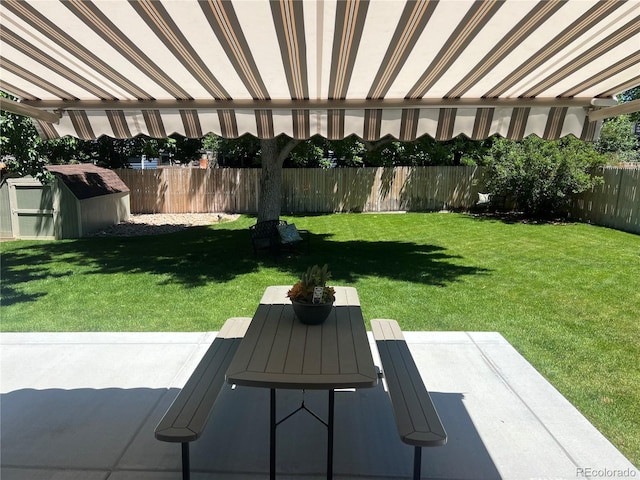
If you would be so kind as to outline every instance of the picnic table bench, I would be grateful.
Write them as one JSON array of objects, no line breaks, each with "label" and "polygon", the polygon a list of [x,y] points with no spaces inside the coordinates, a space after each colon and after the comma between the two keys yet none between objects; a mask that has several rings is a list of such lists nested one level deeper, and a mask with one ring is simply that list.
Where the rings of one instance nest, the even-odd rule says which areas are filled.
[{"label": "picnic table bench", "polygon": [[413,476],[414,480],[420,480],[422,447],[443,446],[447,441],[447,435],[418,370],[397,321],[386,319],[372,319],[371,323],[372,331],[381,360],[383,377],[386,381],[388,393],[390,398],[398,431],[403,442],[414,446],[414,465]]},{"label": "picnic table bench", "polygon": [[250,317],[234,317],[227,320],[198,365],[155,429],[155,437],[159,440],[169,442],[182,443],[182,474],[183,480],[188,480],[190,476],[189,443],[198,439],[201,435],[206,425],[211,411],[222,388],[225,384],[225,373],[251,321]]}]

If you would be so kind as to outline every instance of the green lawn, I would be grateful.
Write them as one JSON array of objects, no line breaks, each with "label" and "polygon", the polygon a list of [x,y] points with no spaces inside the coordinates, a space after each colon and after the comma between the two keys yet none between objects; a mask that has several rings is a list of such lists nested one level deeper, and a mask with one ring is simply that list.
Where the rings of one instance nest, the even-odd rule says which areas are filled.
[{"label": "green lawn", "polygon": [[228,316],[252,315],[266,285],[292,284],[308,265],[330,263],[334,284],[357,286],[366,319],[381,317],[397,319],[404,330],[499,331],[636,465],[640,465],[640,262],[640,236],[582,224],[563,225],[511,223],[456,214],[426,214],[410,213],[285,217],[313,233],[311,254],[277,260],[253,257],[246,228],[256,219],[242,216],[238,221],[168,235],[131,238],[96,238],[73,241],[41,242],[2,242],[2,283],[1,330],[6,331],[154,331],[217,330]]}]

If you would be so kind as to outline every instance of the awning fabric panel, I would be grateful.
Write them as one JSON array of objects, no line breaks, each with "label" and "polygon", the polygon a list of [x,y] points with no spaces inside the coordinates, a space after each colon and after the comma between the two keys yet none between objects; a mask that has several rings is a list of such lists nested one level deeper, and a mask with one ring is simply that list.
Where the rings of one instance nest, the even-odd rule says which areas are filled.
[{"label": "awning fabric panel", "polygon": [[331,139],[341,139],[353,134],[365,140],[376,140],[389,135],[404,141],[412,141],[425,134],[439,140],[448,140],[462,134],[472,139],[482,139],[495,134],[512,139],[520,139],[532,134],[547,139],[556,139],[571,133],[587,141],[593,138],[599,125],[595,122],[590,122],[583,107],[554,109],[548,108],[492,108],[458,109],[454,108],[327,110],[278,110],[270,111],[228,110],[162,110],[146,112],[138,111],[67,111],[58,124],[36,123],[43,137],[55,138],[72,132],[81,139],[92,139],[102,135],[118,138],[129,138],[141,134],[161,139],[174,132],[192,138],[198,138],[209,132],[228,138],[234,138],[248,133],[261,138],[271,138],[283,134],[304,140],[316,134]]},{"label": "awning fabric panel", "polygon": [[[640,0],[431,0],[206,0],[96,0],[92,1],[4,0],[0,5],[0,89],[17,96],[24,104],[62,113],[59,123],[38,122],[38,128],[45,139],[71,134],[85,139],[101,136],[127,137],[144,134],[159,138],[176,132],[193,138],[210,132],[229,137],[250,133],[266,139],[283,133],[298,139],[319,134],[333,139],[355,134],[371,141],[389,135],[407,141],[426,134],[442,140],[461,134],[480,139],[496,133],[513,139],[532,134],[552,139],[569,134],[588,140],[598,135],[599,123],[589,121],[588,112],[592,98],[605,98],[640,84]],[[412,101],[415,105],[405,108],[382,102],[390,100]],[[340,108],[341,100],[365,102],[356,108]],[[140,108],[118,107],[118,103],[142,102]],[[310,108],[301,107],[299,101],[313,102]],[[109,103],[107,108],[96,107],[95,101]],[[533,107],[528,100],[544,100]],[[158,109],[153,102],[166,102]]]}]

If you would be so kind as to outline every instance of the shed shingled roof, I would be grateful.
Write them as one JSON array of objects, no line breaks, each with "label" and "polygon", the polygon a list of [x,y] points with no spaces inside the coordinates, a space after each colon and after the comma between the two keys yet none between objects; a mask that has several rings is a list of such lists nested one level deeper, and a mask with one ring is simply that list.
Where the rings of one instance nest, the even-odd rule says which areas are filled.
[{"label": "shed shingled roof", "polygon": [[72,165],[50,165],[45,168],[62,180],[65,184],[79,200],[117,193],[125,192],[129,192],[129,189],[116,173],[108,169],[98,167],[91,164],[76,164]]}]

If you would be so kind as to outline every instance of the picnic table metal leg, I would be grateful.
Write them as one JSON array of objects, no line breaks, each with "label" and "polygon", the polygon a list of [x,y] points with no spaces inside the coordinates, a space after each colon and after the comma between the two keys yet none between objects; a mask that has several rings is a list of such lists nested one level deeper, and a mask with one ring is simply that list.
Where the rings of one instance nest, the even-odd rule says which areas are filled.
[{"label": "picnic table metal leg", "polygon": [[413,479],[416,480],[420,480],[421,472],[421,458],[422,448],[418,446],[414,447],[414,468]]},{"label": "picnic table metal leg", "polygon": [[335,393],[333,389],[329,389],[329,394],[328,417],[327,425],[328,429],[327,452],[327,479],[332,480],[333,470],[333,454],[334,432],[334,417],[335,397]]},{"label": "picnic table metal leg", "polygon": [[333,460],[334,438],[334,422],[335,400],[335,390],[329,389],[328,416],[327,421],[322,420],[318,415],[306,407],[303,395],[303,401],[300,407],[279,421],[277,421],[276,414],[276,389],[270,389],[270,480],[276,480],[276,430],[278,425],[291,417],[301,410],[305,410],[315,418],[326,426],[328,431],[327,444],[327,479],[332,480],[333,476]]},{"label": "picnic table metal leg", "polygon": [[182,476],[183,480],[190,480],[190,470],[189,447],[189,442],[182,442],[181,447],[182,445]]},{"label": "picnic table metal leg", "polygon": [[276,394],[276,389],[270,389],[270,480],[276,480],[276,471],[275,467],[276,463]]}]

